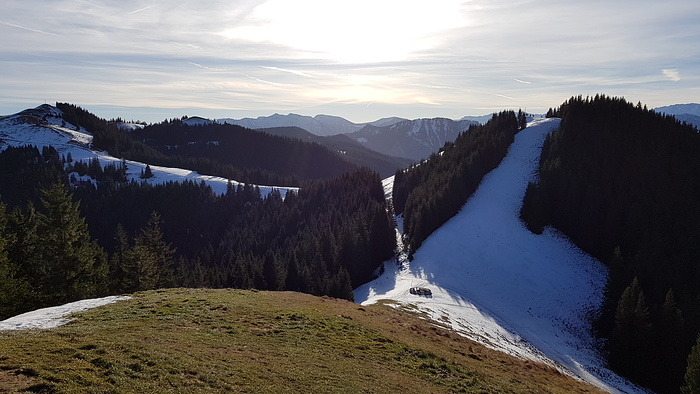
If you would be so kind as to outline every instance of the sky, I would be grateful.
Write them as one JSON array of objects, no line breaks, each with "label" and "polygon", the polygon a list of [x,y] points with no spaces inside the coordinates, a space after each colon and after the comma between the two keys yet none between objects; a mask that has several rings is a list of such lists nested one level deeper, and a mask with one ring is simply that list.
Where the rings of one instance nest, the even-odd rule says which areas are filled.
[{"label": "sky", "polygon": [[700,102],[700,3],[686,0],[653,1],[489,0],[458,1],[338,0],[187,0],[4,0],[0,20],[0,114],[10,114],[46,103],[69,102],[87,109],[101,117],[153,122],[185,115],[215,118],[240,118],[292,113],[304,115],[329,114],[361,123],[395,115],[406,118],[437,117],[457,118],[519,108],[539,114],[573,96],[603,94],[623,97],[635,103],[639,101],[651,108],[672,104]]}]

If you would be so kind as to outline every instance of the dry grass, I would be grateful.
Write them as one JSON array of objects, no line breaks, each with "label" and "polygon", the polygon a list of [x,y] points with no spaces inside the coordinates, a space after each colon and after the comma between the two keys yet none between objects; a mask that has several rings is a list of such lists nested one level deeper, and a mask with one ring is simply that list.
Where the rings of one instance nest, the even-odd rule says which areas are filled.
[{"label": "dry grass", "polygon": [[51,330],[0,333],[0,391],[121,393],[126,392],[173,392],[177,393],[218,392],[294,393],[299,392],[341,393],[410,393],[467,392],[490,393],[550,393],[598,392],[595,388],[570,378],[547,366],[514,358],[486,348],[406,312],[383,306],[364,307],[345,301],[290,292],[261,292],[234,290],[173,289],[135,294],[133,299],[102,307],[80,314],[74,322]]}]

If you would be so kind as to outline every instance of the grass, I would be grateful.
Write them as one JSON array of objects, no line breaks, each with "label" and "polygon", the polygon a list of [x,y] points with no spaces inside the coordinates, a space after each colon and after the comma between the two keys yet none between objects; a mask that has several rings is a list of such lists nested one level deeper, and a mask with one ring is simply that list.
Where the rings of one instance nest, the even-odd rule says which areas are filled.
[{"label": "grass", "polygon": [[595,388],[563,375],[548,366],[514,358],[488,349],[411,314],[380,305],[363,307],[346,301],[289,292],[263,292],[232,290],[172,289],[137,293],[131,299],[77,314],[74,322],[51,330],[0,332],[0,391],[60,393],[64,392],[121,393],[163,392],[184,393],[234,392],[277,393],[315,392],[324,393],[404,393],[473,392],[478,393],[597,392]]}]

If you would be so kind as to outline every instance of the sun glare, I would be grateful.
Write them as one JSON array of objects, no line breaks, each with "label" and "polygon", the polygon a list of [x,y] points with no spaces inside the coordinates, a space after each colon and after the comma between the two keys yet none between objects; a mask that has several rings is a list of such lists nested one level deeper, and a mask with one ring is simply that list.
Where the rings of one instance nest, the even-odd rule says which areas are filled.
[{"label": "sun glare", "polygon": [[422,2],[407,2],[392,0],[366,0],[344,1],[303,0],[292,2],[284,0],[270,0],[254,9],[245,26],[227,29],[219,34],[229,38],[242,39],[279,44],[305,52],[304,56],[315,56],[343,63],[368,63],[406,60],[412,53],[431,48],[439,41],[438,33],[450,28],[461,26],[463,22],[458,1]]}]

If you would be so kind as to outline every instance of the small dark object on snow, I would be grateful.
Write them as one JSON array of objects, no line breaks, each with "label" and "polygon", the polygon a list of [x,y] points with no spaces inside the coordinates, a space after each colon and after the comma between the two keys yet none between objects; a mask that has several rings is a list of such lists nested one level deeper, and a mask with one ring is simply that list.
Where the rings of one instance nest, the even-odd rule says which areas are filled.
[{"label": "small dark object on snow", "polygon": [[416,295],[423,295],[427,296],[432,295],[432,291],[430,289],[422,287],[414,287],[410,288],[410,293]]}]

